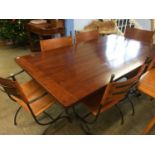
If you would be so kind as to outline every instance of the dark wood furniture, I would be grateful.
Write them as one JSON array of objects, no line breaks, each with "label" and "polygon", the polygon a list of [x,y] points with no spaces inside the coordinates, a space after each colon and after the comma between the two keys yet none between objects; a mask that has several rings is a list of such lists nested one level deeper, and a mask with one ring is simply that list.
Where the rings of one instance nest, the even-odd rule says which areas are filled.
[{"label": "dark wood furniture", "polygon": [[[148,68],[147,72],[143,75],[139,82],[138,86],[138,90],[149,96],[153,98],[155,98],[155,56],[154,58],[148,67]],[[155,124],[155,115],[144,130],[143,133],[144,134],[148,134],[151,129],[152,129]]]},{"label": "dark wood furniture", "polygon": [[76,36],[76,43],[86,42],[91,40],[98,39],[99,35],[99,34],[98,30],[92,30],[94,31],[82,32],[77,32],[75,38]]},{"label": "dark wood furniture", "polygon": [[60,36],[64,36],[65,34],[65,27],[64,20],[50,20],[46,23],[40,24],[34,24],[30,22],[26,24],[26,29],[29,35],[30,45],[31,50],[34,51],[39,51],[40,49],[40,47],[38,47],[36,48],[32,37],[33,35],[34,34],[38,36],[39,38],[39,40],[50,38],[54,37],[52,35],[56,34],[60,34]]},{"label": "dark wood furniture", "polygon": [[54,49],[62,48],[63,47],[72,46],[72,38],[70,37],[63,37],[59,38],[55,38],[51,39],[41,40],[40,41],[41,52],[45,52],[50,51]]},{"label": "dark wood furniture", "polygon": [[[54,105],[55,101],[55,99],[42,88],[35,80],[31,80],[26,82],[23,84],[21,84],[17,81],[16,76],[23,72],[20,72],[13,75],[13,74],[7,78],[1,78],[0,76],[0,87],[4,88],[0,90],[7,94],[9,98],[20,105],[20,106],[15,114],[14,119],[14,125],[17,125],[16,119],[18,114],[22,107],[25,111],[26,111],[30,113],[36,122],[37,123],[40,125],[47,125],[53,123],[57,120],[63,118],[68,118],[65,116],[60,115],[62,114],[62,113],[54,119],[54,118],[45,112],[48,109]],[[43,113],[46,114],[50,119],[52,121],[44,122],[40,122],[36,117]]]},{"label": "dark wood furniture", "polygon": [[152,43],[153,42],[153,38],[154,32],[152,31],[144,30],[130,27],[126,27],[125,36],[127,38],[133,39],[148,43]]},{"label": "dark wood furniture", "polygon": [[100,37],[99,39],[86,42],[82,44],[77,44],[77,46],[67,47],[62,48],[54,50],[47,52],[35,53],[31,55],[23,56],[17,59],[16,58],[16,62],[28,73],[43,87],[59,101],[63,106],[68,107],[73,105],[79,101],[93,93],[102,89],[108,84],[110,75],[114,73],[116,79],[128,74],[142,65],[144,61],[147,56],[151,57],[155,55],[155,49],[149,44],[129,39],[127,39],[122,36],[112,35],[108,35],[110,36]]}]

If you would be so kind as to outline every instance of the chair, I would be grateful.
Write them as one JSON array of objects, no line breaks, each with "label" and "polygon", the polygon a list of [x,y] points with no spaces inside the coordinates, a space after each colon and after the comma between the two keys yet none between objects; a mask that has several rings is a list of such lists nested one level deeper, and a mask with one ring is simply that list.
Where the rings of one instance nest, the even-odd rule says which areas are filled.
[{"label": "chair", "polygon": [[52,39],[40,40],[41,52],[51,51],[52,50],[64,47],[71,46],[72,46],[72,38],[70,37],[64,37],[60,38],[56,38]]},{"label": "chair", "polygon": [[135,28],[126,27],[126,29],[125,34],[124,34],[126,38],[134,39],[140,41],[147,43],[151,43],[150,44],[153,42],[153,38],[154,32],[153,31],[143,30]]},{"label": "chair", "polygon": [[[64,118],[67,118],[67,116],[62,116],[62,113],[58,115],[55,119],[47,113],[45,111],[53,105],[54,105],[55,99],[46,92],[35,80],[31,80],[23,84],[19,84],[17,80],[16,81],[16,76],[23,72],[22,70],[21,72],[14,74],[6,78],[1,78],[0,76],[0,86],[4,89],[0,89],[2,91],[6,93],[10,99],[19,104],[20,106],[15,114],[14,119],[14,125],[17,125],[17,120],[16,122],[17,116],[18,114],[21,108],[22,108],[26,111],[32,114],[32,116],[36,122],[37,123],[40,125],[45,125],[54,123],[56,120]],[[37,119],[37,115],[38,116],[43,113],[48,116],[51,120],[51,121],[45,123],[41,122]]]},{"label": "chair", "polygon": [[[126,99],[128,99],[131,104],[132,108],[132,115],[134,115],[134,108],[133,104],[128,95],[131,88],[134,87],[142,74],[145,68],[145,63],[139,70],[137,74],[133,77],[124,82],[114,81],[114,75],[111,76],[109,84],[106,87],[104,93],[102,92],[104,91],[98,91],[95,93],[94,93],[86,99],[83,100],[83,104],[89,109],[90,113],[87,114],[83,116],[83,117],[78,114],[75,108],[75,106],[73,109],[75,114],[84,124],[84,126],[81,125],[82,129],[87,133],[90,134],[88,124],[92,124],[95,123],[101,113],[107,110],[113,106],[115,105],[115,106],[118,110],[121,116],[121,123],[123,124],[124,121],[123,114],[119,108],[118,105],[118,103]],[[90,114],[95,117],[90,121],[87,120],[87,117],[91,115]]]},{"label": "chair", "polygon": [[[141,78],[138,84],[138,90],[144,93],[145,94],[149,95],[150,97],[155,98],[155,57],[154,57],[151,62],[149,66],[148,67],[147,71]],[[148,134],[151,129],[152,129],[155,124],[155,116],[154,116],[146,128],[144,129],[143,134]]]},{"label": "chair", "polygon": [[93,40],[98,39],[99,35],[98,31],[96,30],[92,30],[94,31],[82,32],[76,33],[76,42],[77,44],[83,42],[85,42]]}]

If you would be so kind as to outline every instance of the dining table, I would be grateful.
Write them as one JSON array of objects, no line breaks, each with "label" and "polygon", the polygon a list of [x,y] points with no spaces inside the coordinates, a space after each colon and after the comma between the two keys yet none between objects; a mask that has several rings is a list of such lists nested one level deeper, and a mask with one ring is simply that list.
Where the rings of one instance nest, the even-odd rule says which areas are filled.
[{"label": "dining table", "polygon": [[155,47],[151,44],[150,44],[132,39],[126,38],[123,36],[112,34],[113,35],[102,36],[97,39],[73,45],[74,46],[65,47],[53,50],[46,52],[38,52],[16,58],[15,60],[18,65],[23,69],[35,80],[50,94],[65,107],[70,107],[79,102],[83,99],[87,97],[95,92],[105,88],[109,81],[112,74],[115,74],[115,79],[118,79],[127,75],[128,75],[140,67],[144,62],[147,57],[151,57],[155,56]]}]

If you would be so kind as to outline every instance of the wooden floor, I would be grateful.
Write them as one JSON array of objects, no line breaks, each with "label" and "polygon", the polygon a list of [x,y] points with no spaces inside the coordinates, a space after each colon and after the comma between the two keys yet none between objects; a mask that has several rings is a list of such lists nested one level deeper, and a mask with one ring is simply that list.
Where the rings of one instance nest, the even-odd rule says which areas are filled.
[{"label": "wooden floor", "polygon": [[[125,121],[124,125],[120,125],[120,116],[118,112],[115,108],[111,108],[111,109],[102,114],[97,123],[92,127],[92,131],[94,134],[109,135],[140,135],[148,123],[155,114],[155,100],[151,101],[149,97],[143,95],[139,98],[132,96],[135,107],[135,112],[136,110],[135,116],[131,116],[131,109],[130,105],[127,101],[120,103],[120,107],[123,112],[125,117]],[[43,134],[46,130],[46,134],[54,135],[52,134],[61,135],[75,135],[84,134],[84,133],[79,126],[79,122],[73,114],[72,110],[70,110],[70,115],[71,113],[74,122],[70,123],[66,120],[62,120],[50,126],[40,126],[36,124],[30,114],[21,109],[18,119],[17,117],[18,126],[13,126],[13,121],[14,115],[18,107],[18,105],[12,101],[4,94],[0,92],[0,134],[9,135],[34,135]],[[31,52],[27,49],[20,49],[8,47],[3,47],[3,45],[0,49],[0,76],[5,77],[12,73],[20,70],[20,67],[14,62],[14,58],[18,56],[29,54]],[[48,111],[54,116],[63,108],[57,103],[54,108]],[[31,77],[24,73],[24,74],[18,78],[22,82],[27,80]],[[81,113],[85,113],[86,109],[81,103],[77,106]],[[47,119],[46,117],[40,115],[40,119],[43,121]],[[155,128],[154,128],[150,134],[155,134]]]}]

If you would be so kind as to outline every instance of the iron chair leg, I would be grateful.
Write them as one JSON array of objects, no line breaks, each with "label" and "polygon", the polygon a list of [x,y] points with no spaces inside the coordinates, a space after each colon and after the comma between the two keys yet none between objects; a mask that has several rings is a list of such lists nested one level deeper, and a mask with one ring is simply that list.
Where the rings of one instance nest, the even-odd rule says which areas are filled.
[{"label": "iron chair leg", "polygon": [[140,97],[141,95],[141,94],[136,87],[134,90],[130,91],[129,95],[130,94],[132,94],[136,97]]},{"label": "iron chair leg", "polygon": [[92,113],[88,113],[82,117],[76,112],[75,107],[74,105],[73,108],[72,107],[74,113],[77,118],[81,120],[80,122],[80,126],[82,130],[83,130],[85,134],[89,135],[93,135],[92,134],[88,125],[89,124],[94,124],[97,120],[99,115],[96,115],[94,119],[92,121],[88,121],[84,118],[86,118]]},{"label": "iron chair leg", "polygon": [[53,118],[50,116],[46,114],[48,113],[44,112],[51,120],[50,122],[44,123],[39,122],[33,112],[29,104],[27,104],[28,107],[30,111],[32,116],[36,122],[37,124],[42,125],[47,125],[55,123],[56,121],[60,119],[67,118],[68,120],[68,116],[62,116],[62,114],[63,112],[58,115],[53,121]]},{"label": "iron chair leg", "polygon": [[[60,116],[64,113],[63,112],[59,114],[58,118],[59,117],[66,118],[70,123],[72,122],[71,118],[70,118],[68,113],[66,113],[66,111],[64,112],[68,115]],[[50,118],[50,119],[54,121],[54,118],[50,115],[44,111],[44,114]],[[60,119],[61,118],[59,118],[59,119]]]},{"label": "iron chair leg", "polygon": [[[74,108],[72,108],[75,115],[80,121],[79,125],[83,132],[87,135],[91,135],[90,129],[88,125],[87,126],[87,121],[85,120],[77,114],[77,113],[74,106],[72,107]],[[88,116],[87,114],[86,118]]]},{"label": "iron chair leg", "polygon": [[89,116],[91,113],[87,113],[87,114],[83,116],[83,118],[77,113],[74,106],[73,107],[73,111],[76,117],[78,118],[85,123],[89,124],[93,124],[97,121],[98,117],[98,115],[96,115],[94,119],[91,121],[90,122],[85,120],[85,118]]},{"label": "iron chair leg", "polygon": [[124,122],[124,116],[121,110],[117,104],[115,104],[116,109],[117,109],[120,114],[121,118],[121,123],[123,126]]},{"label": "iron chair leg", "polygon": [[136,97],[138,97],[142,96],[142,95],[137,89],[136,93]]},{"label": "iron chair leg", "polygon": [[[34,114],[32,110],[29,106],[28,104],[28,107],[30,111],[32,116],[37,124],[42,125],[48,125],[53,123],[60,119],[64,119],[64,118],[69,120],[70,122],[70,118],[67,116],[62,116],[62,114],[63,112],[58,115],[55,119],[45,112],[43,113],[46,114],[52,121],[46,123],[42,123],[38,121],[38,120]],[[16,122],[17,116],[19,112],[22,107],[20,106],[17,110],[14,117],[14,125],[17,125],[17,120]]]},{"label": "iron chair leg", "polygon": [[88,125],[88,124],[85,123],[85,124],[80,123],[80,126],[82,130],[83,130],[85,134],[89,135],[93,135],[92,134]]},{"label": "iron chair leg", "polygon": [[14,117],[14,125],[17,125],[17,120],[16,122],[17,116],[19,112],[22,107],[20,106],[17,110]]},{"label": "iron chair leg", "polygon": [[65,112],[68,117],[69,118],[67,118],[70,123],[72,123],[72,120],[69,112],[69,108],[65,108]]},{"label": "iron chair leg", "polygon": [[46,112],[44,111],[43,113],[47,116],[52,120],[54,120],[54,118]]},{"label": "iron chair leg", "polygon": [[135,110],[134,105],[130,98],[128,97],[130,96],[127,97],[130,104],[131,104],[132,110],[132,116],[136,115],[135,114]]},{"label": "iron chair leg", "polygon": [[[31,113],[36,123],[40,125],[47,125],[55,123],[57,120],[64,119],[64,118],[69,120],[68,116],[62,116],[61,117],[62,113],[57,116],[56,118],[51,121],[46,123],[42,123],[39,121],[38,120],[34,114],[32,113]],[[49,117],[50,119],[52,118],[50,117]],[[46,112],[46,114],[47,114],[47,113]]]}]

